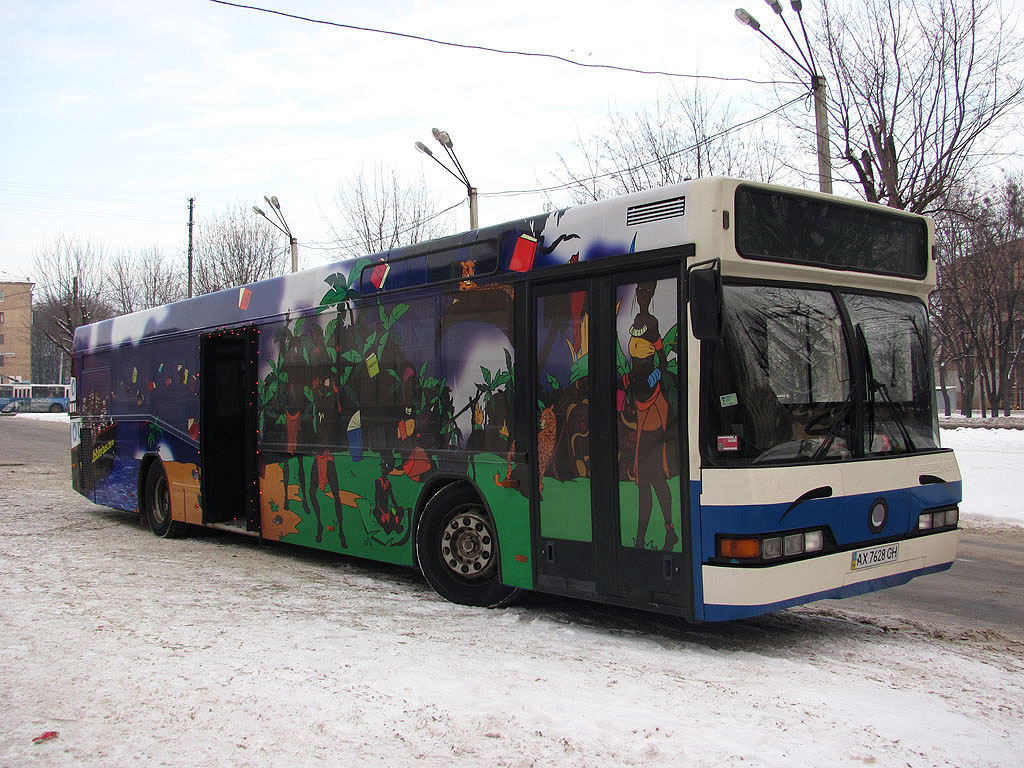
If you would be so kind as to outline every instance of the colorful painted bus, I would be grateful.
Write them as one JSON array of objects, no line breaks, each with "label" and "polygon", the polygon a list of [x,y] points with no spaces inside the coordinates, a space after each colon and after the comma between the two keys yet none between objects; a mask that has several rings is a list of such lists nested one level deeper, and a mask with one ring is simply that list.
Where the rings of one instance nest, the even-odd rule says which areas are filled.
[{"label": "colorful painted bus", "polygon": [[439,595],[461,604],[502,607],[525,589],[669,613],[700,621],[729,620],[820,599],[857,595],[949,568],[955,558],[961,481],[953,453],[940,447],[925,300],[935,280],[931,224],[926,218],[829,196],[723,178],[698,180],[558,211],[216,293],[79,328],[74,343],[73,479],[75,488],[97,503],[141,513],[157,536],[181,536],[191,525],[226,527],[260,537],[419,569]]},{"label": "colorful painted bus", "polygon": [[68,411],[70,398],[70,384],[32,384],[25,382],[16,382],[11,384],[0,384],[0,413],[9,414],[24,412],[41,412],[60,413]]}]

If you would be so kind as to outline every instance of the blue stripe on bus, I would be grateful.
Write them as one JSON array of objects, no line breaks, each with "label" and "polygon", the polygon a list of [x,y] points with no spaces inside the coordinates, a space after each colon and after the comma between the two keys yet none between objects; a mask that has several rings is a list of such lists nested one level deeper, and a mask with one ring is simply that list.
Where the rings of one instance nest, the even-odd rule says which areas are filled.
[{"label": "blue stripe on bus", "polygon": [[746,618],[822,599],[840,599],[858,596],[869,592],[905,584],[915,577],[947,570],[953,565],[949,562],[893,575],[799,596],[773,603],[756,605],[733,605],[711,604],[703,605],[703,620],[708,621],[726,621]]},{"label": "blue stripe on bus", "polygon": [[[714,505],[694,506],[700,513],[700,560],[706,562],[716,555],[716,534],[759,534],[828,526],[840,548],[873,540],[905,535],[916,530],[918,516],[925,509],[960,503],[962,483],[958,481],[946,484],[935,484],[807,501],[786,514],[789,503],[750,505]],[[889,506],[889,520],[881,531],[873,534],[868,525],[869,510],[873,500],[884,498]]]},{"label": "blue stripe on bus", "polygon": [[690,481],[689,486],[690,495],[689,499],[691,540],[692,546],[691,566],[693,570],[693,597],[694,619],[699,621],[704,620],[703,605],[702,559],[700,555],[701,529],[700,498],[702,486],[701,481]]}]

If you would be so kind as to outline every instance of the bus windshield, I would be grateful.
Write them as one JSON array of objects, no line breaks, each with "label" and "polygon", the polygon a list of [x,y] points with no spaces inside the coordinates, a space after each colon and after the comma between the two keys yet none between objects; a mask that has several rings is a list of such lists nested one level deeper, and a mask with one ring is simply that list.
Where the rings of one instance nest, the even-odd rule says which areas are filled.
[{"label": "bus windshield", "polygon": [[906,453],[937,448],[929,372],[927,366],[926,311],[921,301],[818,289],[757,285],[729,285],[724,288],[724,333],[721,340],[708,344],[703,368],[701,432],[704,457],[715,465],[809,462]]}]

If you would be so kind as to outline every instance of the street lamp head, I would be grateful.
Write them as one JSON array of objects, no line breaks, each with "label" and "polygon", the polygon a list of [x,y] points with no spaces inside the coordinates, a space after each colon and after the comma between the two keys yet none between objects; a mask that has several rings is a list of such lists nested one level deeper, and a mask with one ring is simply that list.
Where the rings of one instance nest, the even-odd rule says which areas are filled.
[{"label": "street lamp head", "polygon": [[433,128],[432,133],[435,139],[444,147],[450,149],[453,147],[453,143],[447,131]]},{"label": "street lamp head", "polygon": [[735,18],[742,24],[750,27],[755,30],[760,30],[760,25],[758,21],[745,10],[742,8],[737,8],[735,11]]},{"label": "street lamp head", "polygon": [[255,206],[254,205],[252,209],[255,214],[265,217],[266,217],[266,214],[259,207]]},{"label": "street lamp head", "polygon": [[778,0],[765,0],[766,3],[776,14],[781,15],[783,11],[781,4]]},{"label": "street lamp head", "polygon": [[790,3],[792,10],[799,14],[802,9],[802,0],[790,0]]},{"label": "street lamp head", "polygon": [[425,154],[429,156],[433,156],[432,151],[426,145],[421,142],[417,141],[414,146],[420,152]]},{"label": "street lamp head", "polygon": [[271,205],[276,209],[280,211],[281,207],[278,200],[277,196],[271,196],[270,201]]}]

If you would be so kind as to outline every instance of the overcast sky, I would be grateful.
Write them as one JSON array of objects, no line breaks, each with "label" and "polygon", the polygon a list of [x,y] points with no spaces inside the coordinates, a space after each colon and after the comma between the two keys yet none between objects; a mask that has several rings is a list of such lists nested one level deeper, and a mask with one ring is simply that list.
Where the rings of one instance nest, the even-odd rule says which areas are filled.
[{"label": "overcast sky", "polygon": [[[187,242],[187,199],[195,196],[197,218],[223,212],[229,205],[262,203],[263,194],[276,195],[297,237],[305,266],[325,262],[327,252],[315,246],[329,240],[339,183],[360,168],[384,162],[414,180],[422,173],[440,208],[460,202],[465,190],[412,147],[417,139],[430,143],[433,125],[449,130],[470,180],[481,190],[480,223],[486,225],[540,212],[546,200],[540,195],[487,197],[492,192],[536,188],[552,182],[560,154],[571,153],[573,140],[592,132],[613,107],[627,112],[692,87],[694,81],[581,68],[549,60],[454,49],[411,40],[320,25],[198,0],[62,2],[58,0],[5,0],[0,6],[0,232],[0,274],[33,277],[33,258],[59,235],[75,236],[112,251],[158,246],[168,252],[183,252]],[[309,0],[253,0],[252,5],[342,23],[387,29],[470,44],[551,53],[583,61],[676,72],[767,79],[763,43],[733,18],[734,2],[687,0],[520,0],[501,4],[471,0],[377,0],[373,3]],[[710,82],[711,92],[735,104],[739,118],[755,116],[776,102],[770,86]],[[766,5],[749,0],[747,6],[773,34],[784,34]],[[468,229],[468,207],[454,211],[456,229]]]}]

